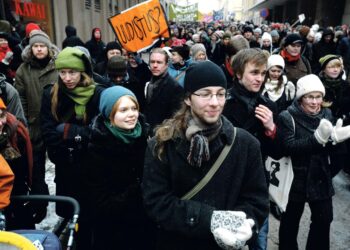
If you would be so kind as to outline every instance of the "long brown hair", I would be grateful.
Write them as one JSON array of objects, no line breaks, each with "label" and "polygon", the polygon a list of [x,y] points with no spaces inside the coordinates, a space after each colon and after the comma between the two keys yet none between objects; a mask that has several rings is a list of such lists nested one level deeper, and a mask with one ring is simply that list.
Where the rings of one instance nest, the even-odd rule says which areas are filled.
[{"label": "long brown hair", "polygon": [[155,132],[156,144],[153,153],[157,156],[159,160],[163,161],[165,143],[170,140],[176,138],[182,138],[187,127],[187,122],[190,115],[190,107],[183,102],[181,108],[174,114],[173,118],[165,120],[162,124],[157,127]]},{"label": "long brown hair", "polygon": [[[53,86],[51,90],[51,112],[54,117],[57,120],[55,121],[63,122],[58,116],[57,110],[58,104],[58,95],[60,87],[64,84],[61,78],[59,76],[58,78],[58,82],[56,82]],[[81,72],[81,79],[77,86],[84,87],[94,84],[94,82],[90,76],[86,73],[85,72]],[[85,121],[86,123],[87,117],[85,112],[83,119],[84,123]]]}]

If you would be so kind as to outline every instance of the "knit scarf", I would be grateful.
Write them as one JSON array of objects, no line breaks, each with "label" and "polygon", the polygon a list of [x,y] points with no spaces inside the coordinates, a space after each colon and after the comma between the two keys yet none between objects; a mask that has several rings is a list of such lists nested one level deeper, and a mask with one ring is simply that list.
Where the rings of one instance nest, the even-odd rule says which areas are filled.
[{"label": "knit scarf", "polygon": [[129,131],[113,126],[109,120],[105,120],[104,123],[105,125],[108,129],[114,136],[116,138],[120,140],[124,143],[126,144],[130,144],[134,142],[135,140],[136,139],[140,137],[142,132],[142,128],[140,122],[137,122],[137,123],[134,129]]},{"label": "knit scarf", "polygon": [[235,98],[244,104],[247,109],[248,114],[253,114],[255,113],[255,109],[257,105],[258,101],[259,96],[260,98],[261,92],[256,92],[258,93],[248,91],[238,80],[235,80],[233,84],[232,90],[234,90],[231,93],[234,97]]},{"label": "knit scarf", "polygon": [[270,100],[271,100],[274,102],[278,100],[282,95],[284,90],[284,86],[283,83],[280,87],[278,86],[279,80],[272,80],[268,79],[265,83],[264,85],[264,89],[262,93],[263,94],[267,93]]},{"label": "knit scarf", "polygon": [[86,105],[94,94],[95,86],[94,84],[88,86],[82,87],[75,87],[74,89],[70,89],[66,88],[63,83],[63,87],[62,89],[65,94],[72,100],[74,101],[75,105],[74,110],[75,108],[76,118],[79,119],[83,119],[84,115],[86,112]]},{"label": "knit scarf", "polygon": [[209,145],[209,141],[210,141],[217,136],[222,126],[222,122],[221,119],[216,123],[210,126],[203,123],[194,117],[190,116],[187,124],[188,124],[185,135],[186,135],[186,139],[190,141],[190,150],[187,159],[188,163],[193,166],[200,167],[203,161],[208,161],[210,158]]},{"label": "knit scarf", "polygon": [[231,77],[233,77],[234,73],[230,62],[230,58],[228,56],[225,61],[225,67]]},{"label": "knit scarf", "polygon": [[286,49],[283,49],[280,54],[281,54],[282,57],[289,62],[295,62],[299,60],[300,58],[300,54],[296,55],[298,56],[292,56],[291,53],[290,55]]}]

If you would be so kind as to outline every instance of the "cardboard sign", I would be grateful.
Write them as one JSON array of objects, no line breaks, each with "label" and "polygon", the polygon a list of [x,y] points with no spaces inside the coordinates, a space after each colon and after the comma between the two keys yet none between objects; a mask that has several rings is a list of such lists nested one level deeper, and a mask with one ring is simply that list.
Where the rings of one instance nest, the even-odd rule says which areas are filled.
[{"label": "cardboard sign", "polygon": [[305,15],[304,14],[300,14],[299,16],[298,14],[299,22],[302,23],[303,23],[303,22],[305,19]]},{"label": "cardboard sign", "polygon": [[149,0],[126,10],[108,19],[108,20],[114,31],[122,47],[128,51],[133,52],[139,52],[150,47],[161,38],[170,38],[170,33],[168,27],[168,25],[164,11],[158,0]]}]

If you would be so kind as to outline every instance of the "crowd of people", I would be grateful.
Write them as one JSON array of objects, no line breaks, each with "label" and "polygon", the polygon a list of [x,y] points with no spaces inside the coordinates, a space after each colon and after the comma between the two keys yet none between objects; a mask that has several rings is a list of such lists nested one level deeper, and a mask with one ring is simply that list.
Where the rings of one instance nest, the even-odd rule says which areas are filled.
[{"label": "crowd of people", "polygon": [[[268,217],[270,211],[280,220],[279,237],[279,250],[298,249],[297,235],[305,204],[309,204],[311,211],[311,221],[306,250],[330,249],[330,226],[333,218],[332,197],[334,193],[332,178],[342,169],[350,175],[349,155],[350,143],[350,26],[325,27],[300,25],[292,28],[287,22],[257,25],[247,22],[231,22],[170,24],[171,39],[161,40],[148,52],[149,60],[145,63],[141,54],[126,51],[117,40],[103,42],[103,29],[93,28],[90,41],[83,42],[72,25],[66,27],[66,37],[61,46],[56,46],[38,24],[27,23],[22,37],[6,20],[0,20],[0,162],[1,166],[0,197],[0,213],[6,216],[7,230],[32,228],[45,218],[47,203],[24,203],[11,201],[11,195],[26,194],[49,194],[45,178],[45,165],[47,158],[55,165],[56,194],[74,197],[82,205],[75,249],[240,249],[246,245],[251,249],[267,249]],[[277,160],[285,156],[291,156],[294,175],[285,212],[269,200],[269,185],[270,175],[264,166],[268,156]],[[70,218],[72,211],[68,206],[57,204],[55,213],[64,218]]]}]

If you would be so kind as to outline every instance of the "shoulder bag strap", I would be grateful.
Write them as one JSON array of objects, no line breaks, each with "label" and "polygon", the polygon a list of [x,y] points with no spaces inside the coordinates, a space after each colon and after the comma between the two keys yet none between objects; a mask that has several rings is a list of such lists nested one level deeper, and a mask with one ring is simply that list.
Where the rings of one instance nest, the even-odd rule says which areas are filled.
[{"label": "shoulder bag strap", "polygon": [[211,179],[220,167],[227,156],[234,143],[236,135],[236,127],[234,127],[234,131],[232,143],[230,145],[226,145],[221,152],[219,156],[211,168],[203,178],[188,192],[183,196],[182,195],[181,200],[189,200],[199,192]]}]

